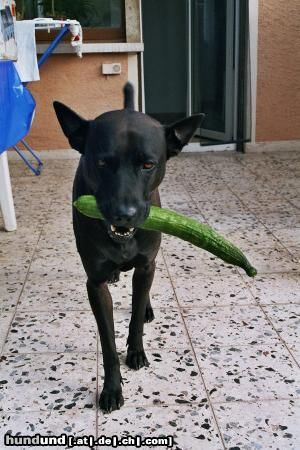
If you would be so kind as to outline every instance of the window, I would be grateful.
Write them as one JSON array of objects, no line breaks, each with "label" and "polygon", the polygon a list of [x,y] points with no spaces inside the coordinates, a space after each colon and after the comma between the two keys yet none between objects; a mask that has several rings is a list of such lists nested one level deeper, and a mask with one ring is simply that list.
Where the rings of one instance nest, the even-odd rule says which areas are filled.
[{"label": "window", "polygon": [[[79,21],[84,29],[84,41],[111,41],[109,42],[117,41],[121,42],[125,40],[124,12],[125,8],[123,0],[32,0],[16,0],[17,10],[17,20],[32,19],[38,17],[50,17],[54,19],[75,19]],[[47,31],[38,31],[37,36],[38,42],[51,40],[54,36],[50,37]]]}]

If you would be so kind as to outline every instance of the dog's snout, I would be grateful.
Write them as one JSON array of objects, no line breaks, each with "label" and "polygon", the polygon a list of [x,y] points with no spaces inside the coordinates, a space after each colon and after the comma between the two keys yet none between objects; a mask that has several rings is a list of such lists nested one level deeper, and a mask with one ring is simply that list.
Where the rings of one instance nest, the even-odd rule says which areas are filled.
[{"label": "dog's snout", "polygon": [[137,215],[137,208],[133,206],[129,206],[131,207],[121,207],[116,211],[115,212],[113,217],[113,221],[115,225],[123,226],[130,225],[135,219]]}]

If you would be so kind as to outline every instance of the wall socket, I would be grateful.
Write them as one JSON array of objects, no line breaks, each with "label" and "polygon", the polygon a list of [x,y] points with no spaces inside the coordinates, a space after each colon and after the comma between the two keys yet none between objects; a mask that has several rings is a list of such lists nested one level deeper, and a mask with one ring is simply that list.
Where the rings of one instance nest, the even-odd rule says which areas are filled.
[{"label": "wall socket", "polygon": [[113,63],[111,64],[102,64],[102,74],[105,75],[117,75],[121,74],[121,63]]}]

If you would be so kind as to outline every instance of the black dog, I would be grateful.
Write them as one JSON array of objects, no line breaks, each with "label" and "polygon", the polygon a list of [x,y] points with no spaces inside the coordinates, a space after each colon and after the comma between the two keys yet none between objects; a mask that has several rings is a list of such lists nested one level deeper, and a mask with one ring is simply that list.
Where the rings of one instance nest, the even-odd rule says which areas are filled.
[{"label": "black dog", "polygon": [[73,201],[82,195],[90,194],[95,196],[105,221],[91,219],[81,214],[73,208],[73,224],[77,247],[88,278],[87,287],[89,300],[98,325],[102,348],[105,375],[104,386],[99,400],[101,409],[108,412],[120,407],[124,402],[122,394],[120,366],[115,343],[112,301],[107,282],[118,280],[119,272],[135,268],[133,279],[132,313],[127,343],[128,347],[126,364],[134,370],[149,365],[143,347],[143,325],[154,318],[149,296],[155,270],[155,258],[159,249],[161,238],[160,232],[145,231],[137,228],[147,217],[151,205],[160,206],[158,187],[164,176],[167,159],[178,154],[189,141],[200,124],[204,115],[191,116],[171,126],[164,127],[157,121],[142,113],[134,111],[134,94],[132,85],[127,83],[124,88],[125,102],[123,110],[108,112],[91,121],[85,120],[63,104],[54,101],[54,106],[58,120],[71,146],[82,154],[75,178],[73,189]]}]

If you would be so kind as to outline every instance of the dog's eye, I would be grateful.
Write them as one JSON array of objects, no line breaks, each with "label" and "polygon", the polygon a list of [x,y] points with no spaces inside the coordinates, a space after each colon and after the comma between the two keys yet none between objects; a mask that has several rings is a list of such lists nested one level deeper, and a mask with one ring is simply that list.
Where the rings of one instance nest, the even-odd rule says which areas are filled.
[{"label": "dog's eye", "polygon": [[98,160],[98,167],[102,168],[106,166],[106,165],[105,161],[101,160]]},{"label": "dog's eye", "polygon": [[142,165],[143,170],[152,170],[150,169],[154,168],[155,164],[152,162],[147,162],[143,163],[143,167]]}]

